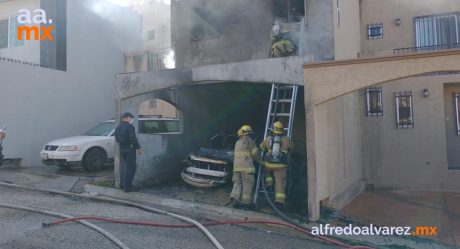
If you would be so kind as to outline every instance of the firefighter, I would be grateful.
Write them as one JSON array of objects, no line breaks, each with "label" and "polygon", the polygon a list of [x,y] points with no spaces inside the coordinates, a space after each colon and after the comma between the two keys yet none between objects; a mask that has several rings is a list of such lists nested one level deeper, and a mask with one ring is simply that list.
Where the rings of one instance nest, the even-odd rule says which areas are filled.
[{"label": "firefighter", "polygon": [[273,58],[285,57],[295,55],[297,48],[295,44],[291,41],[290,40],[279,37],[275,37],[271,48],[270,57]]},{"label": "firefighter", "polygon": [[239,138],[235,146],[234,156],[233,175],[232,182],[233,180],[233,188],[230,196],[231,202],[235,208],[252,209],[253,205],[251,203],[255,179],[254,175],[255,171],[254,161],[259,161],[259,151],[257,146],[250,135],[254,133],[250,125],[243,125],[237,132]]},{"label": "firefighter", "polygon": [[297,48],[294,42],[284,37],[285,35],[283,31],[282,23],[279,21],[275,21],[271,31],[271,44],[270,57],[273,58],[284,57],[288,56],[295,55]]},{"label": "firefighter", "polygon": [[267,137],[260,145],[260,148],[265,152],[264,155],[263,161],[265,176],[265,184],[268,188],[275,184],[275,204],[278,209],[283,209],[286,198],[285,189],[285,181],[287,173],[288,154],[292,149],[294,145],[288,137],[284,136],[284,128],[281,122],[278,121],[273,124],[272,135]]}]

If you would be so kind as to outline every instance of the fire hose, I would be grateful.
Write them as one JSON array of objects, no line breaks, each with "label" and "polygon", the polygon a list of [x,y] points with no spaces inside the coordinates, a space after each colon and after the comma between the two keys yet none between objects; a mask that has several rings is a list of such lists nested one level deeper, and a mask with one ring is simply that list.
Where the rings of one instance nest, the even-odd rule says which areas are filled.
[{"label": "fire hose", "polygon": [[116,203],[138,208],[145,211],[161,214],[173,217],[180,220],[184,221],[193,225],[203,232],[209,240],[213,243],[216,248],[220,249],[224,248],[210,232],[203,225],[196,221],[188,217],[166,211],[159,209],[150,207],[136,203],[112,198],[95,196],[91,196],[62,191],[26,186],[14,184],[10,183],[0,182],[0,186],[12,187],[17,188],[35,191],[45,192],[67,196],[77,197],[109,202]]},{"label": "fire hose", "polygon": [[[223,247],[204,226],[212,226],[230,224],[262,224],[277,225],[291,228],[310,236],[330,243],[342,247],[352,249],[375,249],[371,247],[361,246],[354,246],[332,239],[322,236],[312,234],[309,230],[291,219],[278,210],[269,197],[264,184],[262,180],[262,186],[267,199],[272,207],[279,215],[291,224],[273,221],[254,220],[234,221],[223,221],[211,222],[203,224],[189,218],[183,216],[158,209],[135,203],[111,198],[106,197],[92,196],[48,189],[39,188],[8,183],[0,182],[0,186],[20,188],[28,190],[45,192],[76,197],[85,198],[116,203],[139,208],[143,210],[155,213],[168,215],[176,218],[191,224],[165,224],[149,222],[117,220],[115,219],[90,216],[76,217],[69,217],[57,216],[65,219],[49,223],[44,223],[43,226],[46,227],[72,221],[96,220],[122,224],[127,224],[151,226],[158,227],[181,228],[186,228],[197,227],[206,234],[217,248],[223,248]],[[208,231],[209,237],[205,231]],[[210,237],[210,236],[215,240],[214,242]]]},{"label": "fire hose", "polygon": [[[30,212],[37,213],[49,216],[57,217],[67,219],[75,219],[75,217],[60,213],[48,211],[22,206],[13,205],[9,204],[0,204],[0,207],[5,208],[13,209],[17,209]],[[126,245],[111,234],[103,229],[95,225],[90,223],[83,220],[77,220],[77,222],[81,223],[81,224],[90,228],[101,234],[107,238],[120,248],[123,249],[130,249]]]},{"label": "fire hose", "polygon": [[[279,210],[275,205],[268,194],[268,192],[266,188],[262,169],[262,174],[259,178],[260,181],[263,189],[264,195],[270,206],[276,213],[276,214],[289,223],[298,228],[303,230],[309,235],[336,245],[347,248],[352,249],[373,249],[375,248],[364,246],[353,246],[342,242],[337,240],[322,236],[313,234],[309,229],[303,226],[299,223],[290,218]],[[262,165],[259,166],[262,167]]]}]

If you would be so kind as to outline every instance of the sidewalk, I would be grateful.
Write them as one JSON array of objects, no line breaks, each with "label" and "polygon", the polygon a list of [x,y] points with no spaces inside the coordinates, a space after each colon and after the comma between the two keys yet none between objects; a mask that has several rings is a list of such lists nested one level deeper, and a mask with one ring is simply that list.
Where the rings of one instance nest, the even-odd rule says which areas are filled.
[{"label": "sidewalk", "polygon": [[[165,197],[150,193],[143,193],[137,192],[125,193],[117,189],[86,184],[75,191],[75,186],[89,181],[85,177],[73,176],[67,176],[39,174],[35,171],[31,173],[24,172],[19,168],[2,168],[0,170],[0,181],[18,184],[65,191],[85,192],[94,195],[101,195],[141,203],[173,212],[179,213],[206,220],[264,220],[283,221],[277,216],[208,204]],[[443,217],[439,214],[444,212],[442,206],[437,201],[441,201],[440,196],[432,193],[436,201],[407,193],[397,198],[385,192],[377,192],[370,194],[366,192],[360,196],[339,214],[343,217],[347,217],[349,223],[368,225],[372,223],[376,225],[383,225],[388,224],[392,221],[399,225],[410,224],[419,224],[412,222],[419,221],[421,225],[437,225],[446,229],[445,224],[450,220],[446,212]],[[436,243],[431,240],[423,240],[411,238],[388,236],[347,236],[346,239],[354,240],[357,244],[370,243],[376,245],[380,248],[429,249],[447,249],[452,247]],[[459,231],[460,202],[460,194],[445,194],[449,209],[449,215],[455,218],[455,224],[451,226],[453,230]],[[283,233],[293,237],[303,236],[295,231],[287,230],[272,225],[269,229],[273,232]],[[438,241],[452,245],[453,238],[460,239],[455,232],[449,233],[443,232],[441,238],[446,239]],[[308,227],[319,226],[315,223],[304,224]],[[441,224],[433,223],[439,220],[446,222]],[[424,223],[429,221],[431,216],[432,223]],[[425,210],[433,210],[427,214]],[[337,220],[338,224],[345,220]],[[427,200],[422,204],[420,200]],[[434,205],[429,203],[438,203],[439,205]],[[251,225],[247,226],[251,230]],[[410,197],[411,201],[406,200]],[[453,233],[457,236],[452,237]]]}]

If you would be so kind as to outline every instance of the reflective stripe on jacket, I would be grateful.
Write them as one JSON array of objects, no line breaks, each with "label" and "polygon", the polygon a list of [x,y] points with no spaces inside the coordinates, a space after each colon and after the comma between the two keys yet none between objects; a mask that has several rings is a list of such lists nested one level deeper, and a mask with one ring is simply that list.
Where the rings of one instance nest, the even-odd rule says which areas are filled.
[{"label": "reflective stripe on jacket", "polygon": [[254,141],[248,136],[241,136],[237,142],[235,146],[235,150],[233,170],[234,172],[238,172],[255,173],[254,160],[259,161],[259,151]]}]

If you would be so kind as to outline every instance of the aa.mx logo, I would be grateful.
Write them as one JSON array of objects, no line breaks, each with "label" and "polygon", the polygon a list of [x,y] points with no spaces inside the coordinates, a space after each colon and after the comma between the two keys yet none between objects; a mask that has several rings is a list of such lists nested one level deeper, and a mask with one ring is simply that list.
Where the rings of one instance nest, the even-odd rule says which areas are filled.
[{"label": "aa.mx logo", "polygon": [[53,19],[47,19],[46,11],[42,9],[35,9],[32,14],[30,10],[24,9],[20,9],[19,14],[17,18],[19,25],[17,28],[17,40],[23,40],[25,35],[25,40],[46,40],[53,41],[52,32],[54,28],[54,25],[48,25],[53,23]]}]

